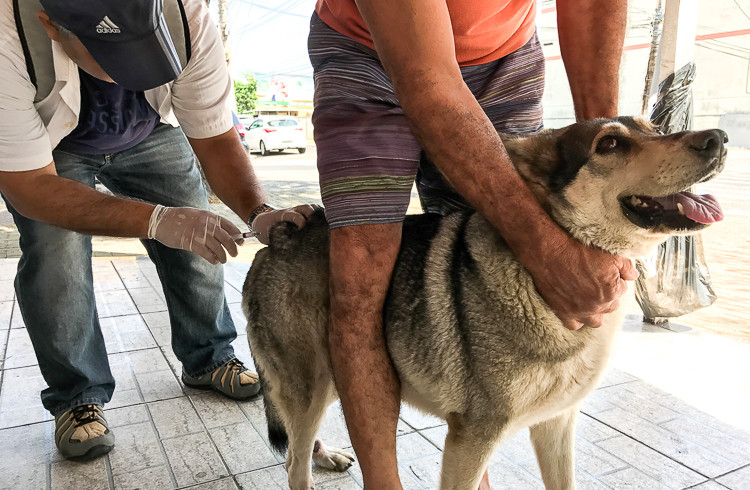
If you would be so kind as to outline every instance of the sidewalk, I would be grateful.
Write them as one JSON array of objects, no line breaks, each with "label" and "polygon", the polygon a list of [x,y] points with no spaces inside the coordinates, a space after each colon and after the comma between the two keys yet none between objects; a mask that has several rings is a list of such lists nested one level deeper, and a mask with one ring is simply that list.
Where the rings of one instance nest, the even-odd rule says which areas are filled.
[{"label": "sidewalk", "polygon": [[[0,277],[0,489],[133,489],[137,488],[256,489],[287,488],[283,459],[269,450],[262,401],[236,402],[184,387],[179,380],[180,366],[171,350],[168,319],[163,295],[154,268],[137,240],[94,238],[94,272],[98,311],[118,389],[105,411],[117,439],[116,448],[104,458],[86,464],[63,461],[54,448],[52,419],[40,404],[39,393],[45,386],[18,310],[12,284],[18,255],[16,234],[4,208],[0,212],[0,258]],[[750,489],[750,344],[732,335],[719,335],[701,327],[700,323],[732,322],[747,330],[747,310],[733,301],[747,301],[746,248],[735,248],[749,236],[737,231],[734,240],[706,237],[706,248],[732,255],[734,263],[716,266],[709,261],[714,278],[734,274],[734,283],[718,285],[730,294],[729,306],[715,305],[701,312],[698,319],[684,317],[664,328],[642,323],[631,293],[627,297],[627,316],[608,377],[582,407],[578,428],[576,461],[578,489]],[[398,456],[404,489],[437,488],[442,444],[447,429],[442,421],[403,406],[398,428]],[[530,489],[543,488],[526,430],[502,444],[489,467],[493,488]],[[254,239],[242,247],[240,255],[225,265],[226,295],[239,334],[234,347],[243,361],[250,361],[239,296],[252,256],[261,246]],[[272,202],[283,205],[320,201],[315,182],[276,177],[269,172],[262,180]],[[358,489],[363,484],[357,463],[344,475],[316,469],[314,473],[318,489]],[[331,406],[319,437],[333,447],[351,447],[339,405]],[[727,216],[733,231],[744,229],[746,218]],[[225,206],[211,205],[216,212],[236,221]],[[268,160],[274,172],[279,172],[279,161]]]}]

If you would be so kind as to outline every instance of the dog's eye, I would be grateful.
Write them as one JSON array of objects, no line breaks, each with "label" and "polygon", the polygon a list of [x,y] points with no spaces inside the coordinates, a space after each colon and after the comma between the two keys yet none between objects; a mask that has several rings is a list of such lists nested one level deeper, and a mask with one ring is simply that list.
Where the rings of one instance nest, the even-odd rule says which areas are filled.
[{"label": "dog's eye", "polygon": [[596,151],[599,153],[607,153],[612,151],[616,149],[619,145],[619,141],[615,137],[611,136],[605,136],[599,140]]}]

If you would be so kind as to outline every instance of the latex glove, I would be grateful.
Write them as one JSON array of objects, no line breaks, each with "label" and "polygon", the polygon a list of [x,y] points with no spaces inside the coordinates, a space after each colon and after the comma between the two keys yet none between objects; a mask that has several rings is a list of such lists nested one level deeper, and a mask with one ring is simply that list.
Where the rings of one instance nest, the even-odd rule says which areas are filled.
[{"label": "latex glove", "polygon": [[307,220],[319,206],[307,204],[284,209],[276,209],[259,214],[252,222],[251,227],[255,237],[263,244],[269,244],[269,232],[271,227],[275,224],[279,222],[285,221],[294,223],[300,228],[304,226]]},{"label": "latex glove", "polygon": [[225,263],[227,259],[225,248],[233,258],[237,254],[237,247],[231,235],[239,234],[240,230],[228,220],[204,210],[185,207],[166,207],[157,205],[152,213],[149,223],[148,238],[156,240],[169,247],[190,251],[199,255],[213,264]]}]

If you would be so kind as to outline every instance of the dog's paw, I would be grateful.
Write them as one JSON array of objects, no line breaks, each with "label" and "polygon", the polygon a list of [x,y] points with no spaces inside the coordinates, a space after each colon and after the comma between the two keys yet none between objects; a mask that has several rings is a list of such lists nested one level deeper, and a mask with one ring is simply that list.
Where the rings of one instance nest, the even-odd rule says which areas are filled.
[{"label": "dog's paw", "polygon": [[333,449],[325,447],[320,441],[316,441],[312,459],[315,464],[320,467],[339,472],[345,471],[350,468],[355,460],[351,454],[339,449]]}]

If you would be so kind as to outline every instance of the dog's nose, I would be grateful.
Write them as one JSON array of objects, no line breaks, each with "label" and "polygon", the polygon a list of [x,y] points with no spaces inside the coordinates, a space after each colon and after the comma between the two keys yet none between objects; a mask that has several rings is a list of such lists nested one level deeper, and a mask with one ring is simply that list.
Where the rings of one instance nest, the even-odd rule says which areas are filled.
[{"label": "dog's nose", "polygon": [[688,142],[689,147],[703,155],[710,155],[717,152],[722,153],[724,148],[724,144],[728,142],[728,136],[724,131],[717,129],[711,130],[699,131],[692,134],[689,139]]}]

